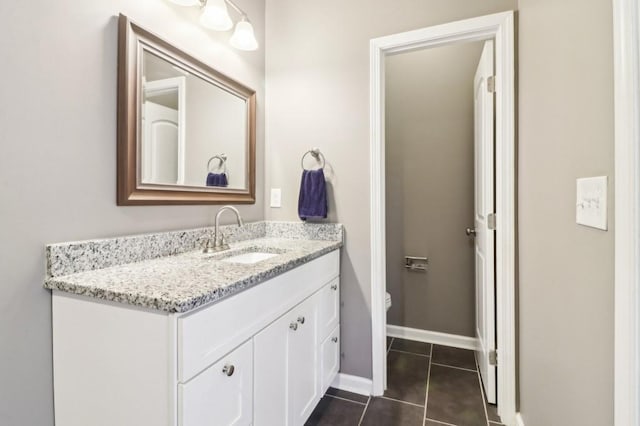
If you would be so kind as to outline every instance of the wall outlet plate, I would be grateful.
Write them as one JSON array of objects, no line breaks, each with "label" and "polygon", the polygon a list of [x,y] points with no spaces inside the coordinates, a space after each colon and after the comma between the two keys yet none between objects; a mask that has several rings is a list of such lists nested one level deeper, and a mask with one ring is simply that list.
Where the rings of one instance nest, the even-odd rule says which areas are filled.
[{"label": "wall outlet plate", "polygon": [[279,188],[271,188],[270,201],[270,207],[275,208],[280,208],[281,206],[281,189]]},{"label": "wall outlet plate", "polygon": [[607,176],[599,176],[601,177],[579,178],[576,182],[577,193],[576,202],[576,222],[581,225],[587,226],[603,230],[607,230]]}]

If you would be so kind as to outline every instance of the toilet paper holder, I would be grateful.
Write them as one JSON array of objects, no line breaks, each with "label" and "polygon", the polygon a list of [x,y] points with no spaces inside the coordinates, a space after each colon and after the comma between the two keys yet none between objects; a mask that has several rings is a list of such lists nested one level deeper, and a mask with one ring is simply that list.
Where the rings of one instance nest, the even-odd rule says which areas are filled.
[{"label": "toilet paper holder", "polygon": [[421,272],[426,272],[429,261],[427,257],[405,256],[405,260],[404,267],[410,271]]}]

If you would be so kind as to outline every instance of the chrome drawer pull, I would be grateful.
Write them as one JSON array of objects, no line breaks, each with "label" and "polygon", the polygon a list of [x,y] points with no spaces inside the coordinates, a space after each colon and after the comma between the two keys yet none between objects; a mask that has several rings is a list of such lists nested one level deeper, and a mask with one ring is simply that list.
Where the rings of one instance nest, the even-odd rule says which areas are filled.
[{"label": "chrome drawer pull", "polygon": [[337,284],[333,284],[332,286],[331,284],[331,289],[335,291],[336,290],[338,289],[338,285]]},{"label": "chrome drawer pull", "polygon": [[338,341],[338,337],[333,337],[331,340],[332,342],[337,343]]},{"label": "chrome drawer pull", "polygon": [[222,370],[222,372],[228,376],[232,376],[234,374],[235,368],[233,365],[225,365]]},{"label": "chrome drawer pull", "polygon": [[290,329],[294,330],[295,331],[296,331],[298,327],[298,323],[294,322],[293,321],[290,325]]},{"label": "chrome drawer pull", "polygon": [[305,317],[303,316],[299,317],[298,317],[297,321],[301,324],[304,324],[305,322]]}]

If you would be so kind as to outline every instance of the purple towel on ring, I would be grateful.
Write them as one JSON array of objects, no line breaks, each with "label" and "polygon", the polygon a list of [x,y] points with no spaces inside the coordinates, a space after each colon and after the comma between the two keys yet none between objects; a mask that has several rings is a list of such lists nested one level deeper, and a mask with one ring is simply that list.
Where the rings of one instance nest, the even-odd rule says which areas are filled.
[{"label": "purple towel on ring", "polygon": [[317,170],[303,170],[301,180],[298,208],[298,212],[300,219],[304,220],[316,218],[327,218],[327,203],[326,184],[323,169]]},{"label": "purple towel on ring", "polygon": [[228,185],[228,181],[227,177],[225,173],[213,173],[209,172],[206,179],[206,185],[208,186],[227,187]]}]

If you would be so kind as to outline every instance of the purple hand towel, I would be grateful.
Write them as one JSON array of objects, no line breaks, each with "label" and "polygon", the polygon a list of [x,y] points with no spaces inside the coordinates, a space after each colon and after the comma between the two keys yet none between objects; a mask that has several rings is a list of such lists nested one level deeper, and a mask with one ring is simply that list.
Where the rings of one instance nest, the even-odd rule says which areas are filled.
[{"label": "purple hand towel", "polygon": [[206,185],[208,186],[227,187],[228,185],[228,181],[227,177],[225,173],[213,173],[209,172],[206,179]]},{"label": "purple hand towel", "polygon": [[327,218],[327,203],[326,184],[323,169],[317,170],[303,170],[301,181],[299,197],[298,211],[300,219],[305,220],[312,218]]}]

